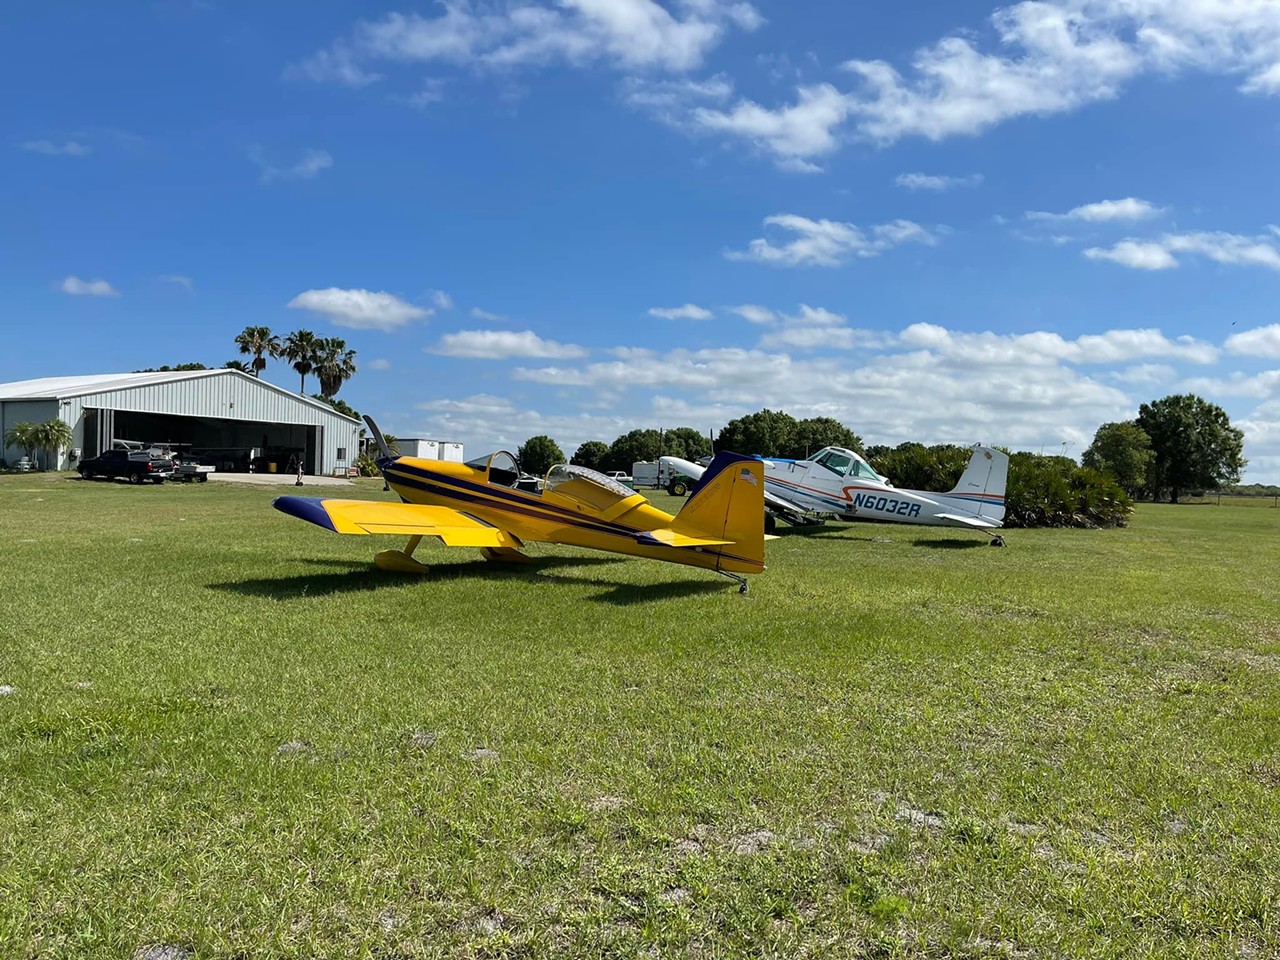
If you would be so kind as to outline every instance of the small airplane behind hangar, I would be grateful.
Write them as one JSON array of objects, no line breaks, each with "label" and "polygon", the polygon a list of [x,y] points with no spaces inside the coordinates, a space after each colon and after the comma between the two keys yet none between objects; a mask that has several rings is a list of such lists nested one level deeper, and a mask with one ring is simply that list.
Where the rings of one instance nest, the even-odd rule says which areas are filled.
[{"label": "small airplane behind hangar", "polygon": [[[831,445],[805,461],[763,457],[767,527],[771,531],[778,518],[794,525],[812,524],[830,517],[855,521],[876,521],[974,529],[989,534],[993,546],[1003,546],[1003,537],[990,532],[1003,526],[1009,457],[998,449],[975,445],[970,461],[955,488],[944,493],[897,489],[854,451]],[[704,467],[678,458],[663,457],[669,467],[695,478],[701,477]]]},{"label": "small airplane behind hangar", "polygon": [[430,569],[412,557],[423,537],[435,537],[448,546],[478,548],[485,560],[512,563],[531,562],[521,549],[528,542],[568,545],[710,569],[737,582],[743,594],[747,589],[746,575],[764,571],[764,463],[758,459],[722,451],[708,466],[682,509],[674,517],[652,506],[644,496],[595,471],[573,465],[556,465],[548,472],[541,490],[516,489],[521,476],[517,459],[505,450],[464,464],[392,455],[374,421],[365,417],[382,453],[377,462],[390,488],[403,502],[280,497],[272,502],[276,509],[336,533],[408,535],[406,549],[381,551],[373,558],[377,568],[397,572],[425,573]]}]

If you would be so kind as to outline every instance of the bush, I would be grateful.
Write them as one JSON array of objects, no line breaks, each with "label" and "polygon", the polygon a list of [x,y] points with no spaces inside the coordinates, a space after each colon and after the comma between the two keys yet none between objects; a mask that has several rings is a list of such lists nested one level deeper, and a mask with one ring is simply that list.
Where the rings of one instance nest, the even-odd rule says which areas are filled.
[{"label": "bush", "polygon": [[1026,453],[1016,453],[1011,456],[1004,525],[1011,528],[1056,527],[1097,528],[1125,526],[1133,510],[1132,500],[1112,477],[1092,469],[1080,467],[1066,457],[1049,457]]},{"label": "bush", "polygon": [[361,477],[373,477],[380,476],[381,472],[377,465],[376,459],[366,453],[361,453],[355,459],[353,464],[358,470]]}]

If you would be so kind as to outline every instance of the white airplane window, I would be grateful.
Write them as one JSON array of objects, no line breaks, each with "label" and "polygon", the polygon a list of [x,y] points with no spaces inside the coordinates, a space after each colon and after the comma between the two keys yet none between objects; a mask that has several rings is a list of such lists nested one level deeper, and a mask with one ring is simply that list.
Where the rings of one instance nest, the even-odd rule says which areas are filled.
[{"label": "white airplane window", "polygon": [[821,455],[817,462],[841,476],[845,476],[849,470],[853,460],[851,456],[834,451],[830,451]]}]

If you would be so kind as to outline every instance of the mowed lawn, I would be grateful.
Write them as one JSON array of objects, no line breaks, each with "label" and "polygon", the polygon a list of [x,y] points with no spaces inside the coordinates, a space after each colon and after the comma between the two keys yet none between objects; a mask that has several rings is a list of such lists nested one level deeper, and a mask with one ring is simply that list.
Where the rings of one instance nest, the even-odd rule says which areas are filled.
[{"label": "mowed lawn", "polygon": [[[746,596],[707,571],[534,545],[535,566],[511,571],[482,562],[477,551],[422,547],[432,575],[410,580],[371,571],[368,558],[394,540],[332,535],[271,510],[275,490],[215,484],[139,488],[53,476],[5,476],[0,489],[0,957],[916,957],[1274,957],[1280,938],[1280,510],[1229,506],[1142,506],[1127,530],[1009,532],[1003,551],[963,532],[859,524],[787,532],[767,546],[769,568]],[[377,481],[348,495],[383,498]]]}]

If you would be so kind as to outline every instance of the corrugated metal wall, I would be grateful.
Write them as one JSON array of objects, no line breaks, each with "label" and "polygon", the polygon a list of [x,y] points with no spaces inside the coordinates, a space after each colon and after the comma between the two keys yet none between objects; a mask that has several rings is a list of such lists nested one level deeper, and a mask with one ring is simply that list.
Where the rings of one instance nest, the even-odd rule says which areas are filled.
[{"label": "corrugated metal wall", "polygon": [[[0,448],[3,446],[3,437],[15,425],[22,422],[41,423],[57,416],[59,406],[57,402],[52,400],[10,400],[0,402]],[[4,447],[3,458],[10,466],[26,455],[22,449]],[[47,453],[42,451],[36,451],[42,467]]]},{"label": "corrugated metal wall", "polygon": [[[63,419],[71,425],[75,434],[74,447],[84,450],[88,445],[84,436],[84,409],[91,408],[284,424],[320,426],[320,460],[316,472],[327,475],[350,466],[358,452],[359,426],[346,418],[302,400],[297,396],[249,376],[230,371],[220,372],[214,375],[103,392],[71,398],[62,405]],[[65,451],[60,469],[73,469]]]}]

